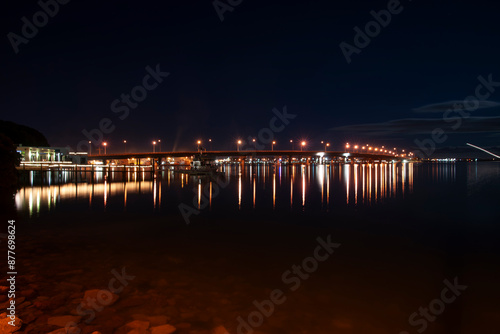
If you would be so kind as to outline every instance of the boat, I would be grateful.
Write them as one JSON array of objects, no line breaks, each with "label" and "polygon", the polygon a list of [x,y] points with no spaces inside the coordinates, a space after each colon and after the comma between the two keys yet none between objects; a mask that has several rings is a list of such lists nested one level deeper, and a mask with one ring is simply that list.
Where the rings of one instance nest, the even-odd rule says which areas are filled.
[{"label": "boat", "polygon": [[213,175],[218,174],[218,167],[215,162],[215,160],[205,157],[201,154],[196,154],[190,164],[190,169],[175,170],[176,173],[180,173],[192,175]]}]

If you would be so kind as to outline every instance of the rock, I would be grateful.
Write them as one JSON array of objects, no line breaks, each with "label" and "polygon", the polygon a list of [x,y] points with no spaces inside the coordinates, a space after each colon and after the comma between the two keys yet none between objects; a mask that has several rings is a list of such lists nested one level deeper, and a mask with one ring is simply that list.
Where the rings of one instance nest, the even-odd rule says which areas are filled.
[{"label": "rock", "polygon": [[82,330],[77,327],[71,327],[66,330],[66,328],[61,328],[53,331],[47,334],[80,334]]},{"label": "rock", "polygon": [[56,326],[61,327],[65,327],[69,323],[74,323],[78,324],[81,320],[81,316],[76,316],[69,315],[65,316],[62,316],[52,317],[47,320],[47,324]]},{"label": "rock", "polygon": [[73,275],[82,274],[84,271],[81,269],[77,269],[79,270],[73,270],[60,273],[56,274],[62,276],[69,275]]},{"label": "rock", "polygon": [[134,321],[127,323],[125,326],[131,329],[148,329],[150,325],[150,322],[148,321],[134,320]]},{"label": "rock", "polygon": [[67,290],[79,292],[83,290],[83,286],[78,284],[67,282],[61,282],[58,284],[58,288],[61,290]]},{"label": "rock", "polygon": [[[16,316],[15,316],[14,320],[11,320],[10,317],[7,317],[7,313],[3,313],[1,314],[0,315],[0,333],[5,334],[9,333],[13,333],[19,330],[21,327],[23,323],[21,319]],[[14,321],[14,326],[12,326],[12,325],[8,323],[11,322]]]},{"label": "rock", "polygon": [[154,286],[159,287],[167,287],[169,284],[167,280],[163,279],[160,279],[156,282],[155,282]]},{"label": "rock", "polygon": [[36,291],[33,289],[26,289],[28,290],[24,290],[20,292],[20,295],[25,297],[28,298],[32,298],[36,295]]},{"label": "rock", "polygon": [[149,333],[151,332],[146,329],[134,329],[126,333],[129,334],[151,334]]},{"label": "rock", "polygon": [[47,334],[78,334],[80,333],[79,329],[75,327],[74,327],[69,328],[67,332],[65,328],[61,328],[53,331]]},{"label": "rock", "polygon": [[31,302],[27,301],[23,303],[18,306],[18,310],[21,310],[31,305]]},{"label": "rock", "polygon": [[56,330],[55,330],[48,333],[49,334],[66,334],[66,330],[65,328],[61,328]]},{"label": "rock", "polygon": [[192,312],[184,312],[180,314],[180,316],[183,320],[190,319],[194,318],[195,316],[196,315]]},{"label": "rock", "polygon": [[114,304],[118,300],[119,296],[110,292],[110,291],[105,289],[101,290],[97,289],[92,289],[94,290],[89,290],[85,291],[84,296],[82,302],[85,307],[83,307],[88,309],[93,308],[91,304],[94,302],[102,306],[109,306]]},{"label": "rock", "polygon": [[180,322],[182,323],[178,323],[174,326],[178,329],[187,329],[191,328],[191,324],[186,322]]},{"label": "rock", "polygon": [[144,314],[133,314],[132,317],[135,320],[148,321],[148,316]]},{"label": "rock", "polygon": [[167,324],[167,323],[169,319],[167,316],[159,315],[161,316],[151,316],[147,317],[147,319],[150,323],[150,325],[151,327],[164,325]]},{"label": "rock", "polygon": [[212,330],[212,334],[229,334],[229,333],[224,326],[219,326],[217,327]]},{"label": "rock", "polygon": [[176,328],[174,326],[167,324],[166,325],[158,326],[150,328],[151,332],[151,334],[170,334],[175,332],[176,330]]}]

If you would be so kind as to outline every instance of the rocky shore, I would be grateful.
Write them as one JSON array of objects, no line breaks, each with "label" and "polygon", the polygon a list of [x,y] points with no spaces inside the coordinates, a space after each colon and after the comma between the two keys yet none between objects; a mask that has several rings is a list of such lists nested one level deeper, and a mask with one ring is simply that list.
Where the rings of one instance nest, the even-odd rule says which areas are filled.
[{"label": "rocky shore", "polygon": [[[8,324],[10,320],[5,313],[0,314],[0,333],[53,334],[162,334],[179,333],[202,334],[224,334],[228,333],[224,326],[217,324],[222,319],[212,318],[205,313],[197,314],[194,308],[190,308],[178,303],[176,297],[165,299],[165,305],[156,307],[160,312],[149,314],[138,313],[141,306],[146,304],[157,305],[160,294],[156,291],[150,290],[147,296],[132,290],[121,295],[111,293],[104,289],[85,290],[85,286],[63,280],[79,272],[59,273],[54,275],[54,282],[43,284],[35,274],[18,278],[20,283],[24,287],[16,297],[16,313],[15,326]],[[6,309],[10,302],[5,293],[9,287],[0,286],[1,295],[0,300],[0,309]],[[168,283],[160,280],[159,287],[168,290]],[[175,288],[183,288],[188,284],[175,284]],[[45,294],[48,288],[52,291],[51,295]],[[102,296],[112,296],[108,301]]]}]

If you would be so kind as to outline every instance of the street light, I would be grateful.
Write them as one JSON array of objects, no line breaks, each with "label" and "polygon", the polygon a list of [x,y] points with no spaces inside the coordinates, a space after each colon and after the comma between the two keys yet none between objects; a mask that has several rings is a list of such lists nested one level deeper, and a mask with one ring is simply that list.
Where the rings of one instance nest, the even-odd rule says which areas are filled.
[{"label": "street light", "polygon": [[347,152],[348,152],[350,147],[349,143],[346,143],[345,147]]},{"label": "street light", "polygon": [[327,152],[327,147],[331,146],[330,145],[330,143],[326,143],[325,146],[325,152]]},{"label": "street light", "polygon": [[127,144],[127,140],[123,140],[123,142],[125,146],[125,153],[127,153],[126,144]]},{"label": "street light", "polygon": [[157,142],[155,141],[152,142],[153,146],[153,153],[155,153],[155,147]]},{"label": "street light", "polygon": [[89,155],[91,155],[91,151],[92,147],[91,141],[88,141],[89,145]]},{"label": "street light", "polygon": [[303,140],[301,143],[301,152],[306,144],[305,140],[304,142]]},{"label": "street light", "polygon": [[197,142],[198,148],[196,149],[200,150],[201,140],[198,140]]},{"label": "street light", "polygon": [[161,152],[161,141],[159,138],[158,142],[159,146],[159,152]]},{"label": "street light", "polygon": [[254,147],[256,151],[256,139],[252,139],[252,142],[254,143]]},{"label": "street light", "polygon": [[106,151],[107,146],[107,142],[103,142],[103,144],[105,152],[104,154],[106,155],[107,154]]},{"label": "street light", "polygon": [[290,140],[290,142],[292,145],[292,150],[294,150],[294,145],[293,140]]},{"label": "street light", "polygon": [[276,143],[276,141],[272,141],[272,151],[274,151],[274,146]]},{"label": "street light", "polygon": [[212,139],[207,140],[209,141],[210,145],[210,149],[212,152]]},{"label": "street light", "polygon": [[239,139],[237,142],[237,151],[241,150],[240,149],[240,146],[242,143],[241,139],[240,141]]}]

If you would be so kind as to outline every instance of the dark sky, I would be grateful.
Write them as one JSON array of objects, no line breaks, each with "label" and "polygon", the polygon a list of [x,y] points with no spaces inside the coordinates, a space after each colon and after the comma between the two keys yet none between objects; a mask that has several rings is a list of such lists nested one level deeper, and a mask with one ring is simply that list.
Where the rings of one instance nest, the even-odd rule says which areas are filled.
[{"label": "dark sky", "polygon": [[[123,139],[128,140],[128,150],[151,150],[151,140],[162,139],[162,150],[194,149],[196,140],[212,138],[214,148],[235,148],[237,138],[256,137],[261,129],[268,128],[273,116],[273,108],[296,115],[282,131],[274,133],[279,147],[290,149],[289,139],[307,139],[311,148],[321,148],[319,141],[326,140],[339,149],[345,142],[415,148],[415,141],[429,139],[434,128],[442,128],[447,138],[438,147],[459,146],[469,142],[487,146],[499,145],[500,132],[500,52],[498,14],[499,5],[492,1],[401,1],[398,14],[391,14],[391,22],[374,34],[369,44],[347,62],[339,45],[344,41],[354,46],[355,26],[364,30],[367,23],[374,20],[370,12],[388,9],[388,1],[243,1],[225,14],[221,22],[212,1],[72,1],[59,6],[59,11],[15,52],[9,37],[10,32],[22,36],[23,16],[33,23],[33,15],[42,9],[36,1],[9,1],[2,11],[1,25],[4,36],[0,49],[2,62],[1,101],[2,118],[33,127],[44,133],[53,146],[74,146],[86,139],[82,131],[98,128],[102,119],[110,119],[114,130],[104,135],[111,153],[123,151]],[[123,112],[115,113],[111,107],[112,102],[142,84],[147,65],[153,69],[158,65],[162,72],[171,73],[124,117]],[[480,75],[499,84],[490,86],[490,96],[480,101],[478,108],[465,113],[463,102],[468,96],[475,97]],[[447,113],[447,121],[442,116],[455,104],[455,111]],[[488,93],[483,86],[478,92]]]}]

